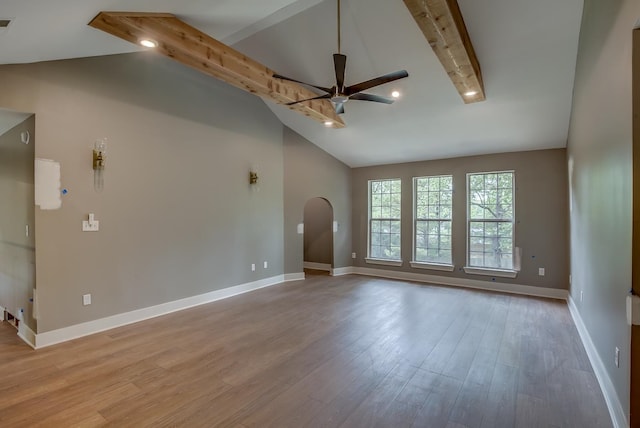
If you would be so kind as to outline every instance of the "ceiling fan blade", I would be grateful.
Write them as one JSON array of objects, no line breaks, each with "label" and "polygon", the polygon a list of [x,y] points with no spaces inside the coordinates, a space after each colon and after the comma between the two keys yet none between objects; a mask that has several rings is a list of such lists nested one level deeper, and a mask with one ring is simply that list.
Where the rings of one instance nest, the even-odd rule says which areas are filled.
[{"label": "ceiling fan blade", "polygon": [[357,93],[349,97],[350,100],[371,101],[388,104],[392,104],[395,100],[384,97],[376,95],[361,93]]},{"label": "ceiling fan blade", "polygon": [[316,97],[300,100],[294,102],[288,103],[284,104],[288,106],[289,106],[304,102],[313,100],[322,99],[330,99],[332,95],[328,94],[324,94],[326,95],[321,95]]},{"label": "ceiling fan blade", "polygon": [[334,61],[334,65],[336,78],[336,84],[338,92],[341,93],[343,89],[344,85],[344,81],[346,65],[346,61],[347,57],[341,54],[333,54]]},{"label": "ceiling fan blade", "polygon": [[336,104],[336,113],[339,114],[344,114],[345,110],[344,109],[344,103],[338,103],[340,104]]},{"label": "ceiling fan blade", "polygon": [[333,92],[333,88],[331,88],[321,87],[297,80],[281,75],[277,74],[273,74],[273,77],[302,84],[311,87],[315,88],[327,93],[332,94]]},{"label": "ceiling fan blade", "polygon": [[399,71],[382,76],[363,82],[345,88],[345,94],[349,96],[368,89],[390,82],[404,78],[408,77],[408,72],[404,70]]}]

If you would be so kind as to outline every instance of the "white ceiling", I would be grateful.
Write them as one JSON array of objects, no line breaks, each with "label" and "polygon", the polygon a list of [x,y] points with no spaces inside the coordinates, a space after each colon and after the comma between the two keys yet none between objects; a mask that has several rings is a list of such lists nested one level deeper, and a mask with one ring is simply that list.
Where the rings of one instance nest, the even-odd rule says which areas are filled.
[{"label": "white ceiling", "polygon": [[[367,91],[386,96],[395,88],[402,92],[402,98],[392,105],[353,101],[346,104],[345,129],[330,129],[284,107],[266,102],[282,122],[349,165],[360,166],[502,152],[565,147],[570,117],[574,76],[583,0],[458,0],[482,69],[487,102],[465,105],[426,41],[402,0],[343,0],[342,52],[348,56],[346,81],[348,85],[401,69],[409,71],[409,78]],[[333,86],[332,54],[336,51],[336,4],[335,0],[139,0],[68,0],[46,1],[2,0],[0,18],[15,18],[8,30],[0,31],[0,63],[19,63],[137,51],[135,46],[86,25],[100,10],[118,10],[171,12],[193,25],[284,75],[322,86]]]}]

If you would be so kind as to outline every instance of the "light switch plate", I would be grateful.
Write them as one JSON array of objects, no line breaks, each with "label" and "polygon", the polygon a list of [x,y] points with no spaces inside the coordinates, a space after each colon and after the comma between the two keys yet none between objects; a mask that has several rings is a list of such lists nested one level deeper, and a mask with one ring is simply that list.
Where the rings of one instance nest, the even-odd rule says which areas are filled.
[{"label": "light switch plate", "polygon": [[640,297],[636,295],[628,295],[626,300],[626,304],[627,320],[629,325],[640,325]]},{"label": "light switch plate", "polygon": [[83,297],[83,304],[84,306],[91,305],[91,294],[85,294],[81,297]]}]

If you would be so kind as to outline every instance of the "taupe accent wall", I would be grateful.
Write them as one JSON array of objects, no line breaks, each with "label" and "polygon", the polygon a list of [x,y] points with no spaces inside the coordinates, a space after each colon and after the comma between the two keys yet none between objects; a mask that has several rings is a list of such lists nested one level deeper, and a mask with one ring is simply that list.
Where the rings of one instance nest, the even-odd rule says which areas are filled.
[{"label": "taupe accent wall", "polygon": [[[353,169],[353,249],[357,254],[355,266],[471,279],[561,289],[566,289],[568,285],[568,230],[566,153],[564,149],[546,150],[510,153],[358,168]],[[497,171],[515,170],[515,246],[522,248],[522,267],[515,279],[466,274],[462,269],[466,264],[466,226],[466,173]],[[449,272],[411,268],[413,238],[413,177],[453,174],[454,195],[453,199],[452,240],[454,271]],[[403,266],[396,267],[367,264],[364,259],[367,255],[368,211],[368,180],[398,178],[402,180],[402,213],[401,228]],[[545,267],[545,276],[539,276],[537,270]]]},{"label": "taupe accent wall", "polygon": [[[32,115],[27,119],[0,136],[0,306],[4,307],[13,315],[21,318],[31,330],[35,331],[37,322],[33,317],[33,306],[30,301],[35,285],[35,239],[34,168],[35,117]],[[26,131],[30,133],[30,141],[27,145],[22,142],[21,133]],[[30,226],[27,237],[26,225]]]},{"label": "taupe accent wall", "polygon": [[333,264],[334,268],[351,266],[351,212],[352,206],[351,169],[346,165],[314,145],[291,129],[284,127],[284,184],[285,201],[284,217],[285,273],[303,273],[303,260],[304,246],[303,235],[298,233],[297,226],[304,222],[304,206],[310,199],[321,197],[330,202],[333,208],[334,221],[338,221],[338,231],[333,234],[334,257]]},{"label": "taupe accent wall", "polygon": [[[40,315],[38,333],[283,274],[283,156],[281,123],[258,98],[149,52],[143,53],[0,67],[0,107],[36,113],[38,138],[36,156],[61,162],[62,187],[68,190],[60,210],[36,212],[36,236],[37,278]],[[103,192],[98,194],[93,187],[92,150],[95,139],[105,137],[109,138]],[[101,225],[98,233],[81,232],[81,223],[93,212]],[[259,191],[254,191],[247,180],[251,165],[259,166]],[[93,305],[82,306],[82,294],[92,293]]]},{"label": "taupe accent wall", "polygon": [[[629,414],[629,392],[630,388],[629,349],[630,331],[625,314],[625,299],[631,287],[632,224],[632,32],[640,17],[640,3],[636,0],[596,1],[586,0],[581,32],[575,85],[573,110],[568,143],[568,158],[571,192],[571,265],[572,281],[570,292],[588,332],[616,390],[625,414]],[[621,349],[620,369],[614,365],[615,346]]]}]

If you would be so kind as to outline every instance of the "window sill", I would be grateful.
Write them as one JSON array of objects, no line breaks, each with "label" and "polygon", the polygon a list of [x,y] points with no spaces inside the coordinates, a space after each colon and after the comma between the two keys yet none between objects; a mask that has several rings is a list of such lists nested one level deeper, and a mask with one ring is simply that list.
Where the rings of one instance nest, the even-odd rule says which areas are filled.
[{"label": "window sill", "polygon": [[391,260],[381,259],[365,258],[365,262],[369,264],[373,264],[389,266],[402,266],[404,261],[400,260]]},{"label": "window sill", "polygon": [[466,267],[465,265],[464,269],[465,273],[469,274],[489,276],[511,278],[516,278],[518,271],[513,270],[495,269],[484,268],[474,267]]},{"label": "window sill", "polygon": [[422,262],[411,261],[409,265],[413,268],[432,270],[445,271],[451,272],[455,269],[453,265]]}]

